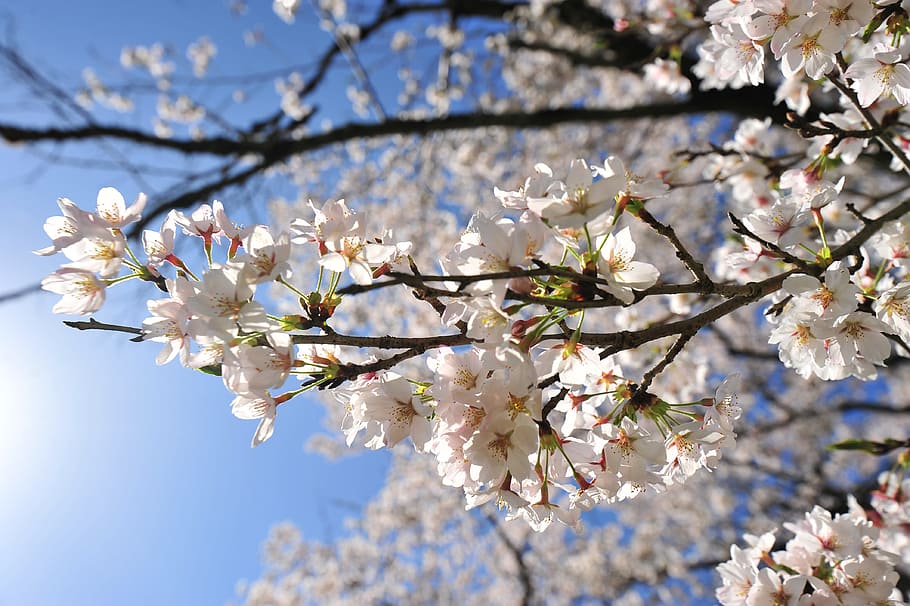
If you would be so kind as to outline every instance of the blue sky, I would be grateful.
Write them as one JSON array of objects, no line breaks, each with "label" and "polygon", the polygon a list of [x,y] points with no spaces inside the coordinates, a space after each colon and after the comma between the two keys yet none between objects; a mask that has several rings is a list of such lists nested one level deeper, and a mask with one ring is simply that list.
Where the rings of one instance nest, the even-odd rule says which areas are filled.
[{"label": "blue sky", "polygon": [[[304,399],[280,410],[275,437],[257,450],[248,446],[256,423],[237,420],[228,412],[231,396],[217,380],[173,365],[155,367],[158,344],[133,344],[117,333],[76,333],[49,312],[57,296],[41,292],[2,306],[5,333],[0,342],[0,410],[0,606],[71,604],[220,604],[232,598],[236,581],[260,574],[260,547],[271,525],[284,519],[296,522],[308,537],[327,538],[341,534],[340,520],[353,513],[349,503],[360,503],[379,490],[387,457],[373,453],[333,465],[303,450],[304,439],[320,425],[320,407]],[[285,64],[290,51],[301,53],[299,39],[311,40],[313,53],[329,42],[306,13],[295,27],[285,26],[262,1],[243,18],[236,18],[221,2],[66,2],[62,0],[29,3],[0,0],[0,20],[14,24],[14,37],[21,51],[60,84],[76,84],[83,66],[95,66],[100,74],[114,73],[122,45],[171,42],[180,61],[188,43],[207,33],[219,47],[212,74],[228,75]],[[0,293],[34,283],[56,268],[63,257],[40,258],[29,252],[48,243],[41,226],[47,216],[59,213],[54,200],[63,195],[92,210],[99,187],[116,186],[131,201],[140,187],[125,174],[47,164],[21,148],[0,146],[0,207],[2,211]],[[112,294],[124,302],[107,306],[97,317],[101,320],[138,325],[145,316],[144,297],[155,296],[129,283]],[[0,99],[0,121],[20,119],[36,125],[46,123],[46,112],[39,105],[25,105]],[[259,22],[273,38],[274,46],[244,49],[240,34]],[[273,103],[277,100],[268,81],[259,101]],[[127,120],[148,128],[147,113]]]}]

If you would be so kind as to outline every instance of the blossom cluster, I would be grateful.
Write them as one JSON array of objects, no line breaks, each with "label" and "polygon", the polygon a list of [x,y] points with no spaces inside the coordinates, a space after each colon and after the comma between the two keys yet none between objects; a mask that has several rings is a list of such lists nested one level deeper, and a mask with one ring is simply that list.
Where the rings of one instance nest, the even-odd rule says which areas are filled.
[{"label": "blossom cluster", "polygon": [[[849,247],[860,223],[851,219],[841,198],[845,179],[834,182],[826,175],[833,167],[853,165],[873,138],[846,134],[868,132],[907,101],[910,90],[910,70],[904,62],[907,49],[900,44],[900,16],[894,3],[788,0],[737,2],[722,0],[711,5],[706,14],[713,37],[699,48],[701,61],[695,71],[704,77],[704,87],[756,85],[763,82],[764,50],[768,45],[783,74],[776,99],[802,115],[810,107],[806,78],[838,85],[841,111],[821,114],[825,128],[803,132],[812,142],[805,151],[806,165],[799,168],[799,153],[793,161],[768,161],[780,154],[765,143],[771,120],[745,120],[721,154],[714,155],[705,175],[720,180],[731,193],[733,214],[742,218],[739,231],[745,249],[726,257],[718,269],[728,278],[745,281],[765,278],[786,268],[798,268],[799,273],[784,280],[782,295],[768,318],[773,325],[769,342],[779,345],[780,360],[803,376],[834,380],[850,376],[872,380],[891,353],[891,339],[910,336],[906,298],[908,290],[903,259],[909,243],[903,218],[887,223],[860,246]],[[894,133],[879,139],[892,156],[893,170],[908,170],[904,138]],[[839,247],[851,249],[840,255]],[[825,271],[812,274],[820,265]]]},{"label": "blossom cluster", "polygon": [[[845,210],[841,194],[846,182],[843,177],[835,183],[826,178],[824,163],[835,163],[826,154],[809,160],[807,166],[790,168],[773,175],[764,160],[770,152],[761,143],[769,127],[768,121],[744,120],[724,153],[715,155],[707,173],[721,180],[731,195],[732,214],[741,216],[741,249],[723,248],[717,251],[718,272],[726,278],[742,282],[761,280],[791,269],[767,318],[772,325],[769,342],[778,346],[781,361],[802,376],[836,380],[851,376],[866,380],[877,377],[877,370],[892,353],[891,339],[910,337],[910,313],[906,306],[910,289],[904,257],[910,248],[910,232],[904,219],[888,222],[848,254],[841,254],[839,247],[847,248],[860,225]],[[840,162],[855,161],[840,154]],[[819,154],[817,147],[807,153]]]},{"label": "blossom cluster", "polygon": [[871,521],[879,531],[877,544],[880,548],[897,555],[902,563],[910,560],[910,536],[908,532],[910,521],[910,478],[906,478],[906,465],[902,471],[888,470],[881,473],[878,478],[878,488],[870,494],[870,509],[863,510],[855,500],[850,500],[851,511],[863,515]]},{"label": "blossom cluster", "polygon": [[747,547],[731,546],[731,560],[717,566],[724,584],[716,590],[716,598],[725,606],[749,606],[769,604],[804,605],[852,605],[861,606],[902,603],[896,585],[899,577],[894,568],[897,556],[883,549],[879,542],[879,530],[860,510],[834,515],[824,508],[817,506],[798,523],[785,523],[784,527],[795,535],[782,550],[773,551],[776,539],[772,532],[760,536],[746,535]]},{"label": "blossom cluster", "polygon": [[[154,283],[168,295],[149,302],[140,338],[163,343],[158,365],[178,358],[184,366],[218,375],[233,394],[232,413],[241,419],[259,419],[252,445],[261,444],[273,434],[278,406],[308,389],[331,387],[346,412],[342,428],[349,444],[361,439],[368,448],[392,447],[408,438],[416,450],[434,455],[444,483],[464,489],[470,507],[492,500],[540,531],[556,520],[575,527],[582,510],[683,482],[699,469],[714,467],[723,449],[734,444],[733,422],[740,414],[733,377],[723,382],[714,396],[680,404],[667,402],[625,374],[613,356],[581,342],[584,313],[560,302],[599,298],[602,306],[627,305],[659,279],[657,267],[635,259],[636,245],[624,217],[640,212],[643,200],[665,194],[666,185],[631,174],[612,156],[600,167],[576,159],[559,178],[544,164],[516,190],[494,192],[514,218],[477,215],[441,264],[446,273],[433,291],[441,322],[462,337],[451,348],[442,334],[427,361],[430,374],[395,366],[427,349],[388,358],[354,359],[344,345],[362,345],[354,336],[340,335],[328,325],[336,308],[349,296],[341,286],[344,273],[356,287],[382,286],[382,277],[421,279],[408,259],[409,242],[396,242],[390,233],[368,236],[363,218],[340,200],[310,206],[311,217],[295,219],[278,233],[263,225],[237,227],[218,200],[186,214],[171,210],[160,229],[142,232],[145,261],[132,253],[121,228],[139,219],[145,197],[129,207],[114,188],[100,190],[96,212],[83,211],[66,198],[59,201],[63,215],[49,219],[45,228],[53,243],[38,254],[62,253],[71,261],[45,279],[43,288],[64,295],[55,312],[89,314],[101,309],[108,286],[134,278]],[[315,291],[302,292],[289,264],[292,246],[313,247],[319,256]],[[267,282],[286,287],[297,297],[301,314],[270,315],[255,292]],[[197,273],[174,252],[178,229],[201,242],[207,266]],[[541,250],[557,246],[566,262],[554,268],[542,260]],[[278,394],[292,374],[301,384]],[[226,249],[219,259],[214,245]]]},{"label": "blossom cluster", "polygon": [[703,88],[739,87],[764,83],[766,45],[784,77],[778,85],[777,100],[784,100],[791,109],[804,113],[809,107],[808,86],[804,79],[819,80],[835,68],[840,54],[851,56],[851,64],[844,74],[850,79],[863,107],[868,107],[881,97],[893,96],[900,104],[906,103],[910,89],[910,69],[904,64],[906,49],[901,48],[898,36],[876,35],[875,44],[863,44],[857,35],[865,32],[873,18],[880,19],[870,32],[881,28],[883,20],[896,12],[889,7],[895,2],[870,3],[847,0],[718,0],[708,8],[704,18],[710,23],[711,38],[699,47],[699,62],[694,71],[703,79]]}]

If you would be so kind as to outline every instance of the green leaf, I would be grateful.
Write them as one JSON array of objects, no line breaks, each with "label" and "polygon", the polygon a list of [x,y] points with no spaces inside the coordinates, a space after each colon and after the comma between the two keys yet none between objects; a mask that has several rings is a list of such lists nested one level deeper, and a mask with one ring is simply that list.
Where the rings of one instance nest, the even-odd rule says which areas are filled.
[{"label": "green leaf", "polygon": [[201,367],[196,369],[203,373],[215,376],[222,376],[222,368],[220,364],[210,365]]},{"label": "green leaf", "polygon": [[868,42],[873,34],[884,22],[886,18],[890,15],[891,11],[889,8],[886,8],[873,17],[873,18],[863,31],[862,38],[863,42]]}]

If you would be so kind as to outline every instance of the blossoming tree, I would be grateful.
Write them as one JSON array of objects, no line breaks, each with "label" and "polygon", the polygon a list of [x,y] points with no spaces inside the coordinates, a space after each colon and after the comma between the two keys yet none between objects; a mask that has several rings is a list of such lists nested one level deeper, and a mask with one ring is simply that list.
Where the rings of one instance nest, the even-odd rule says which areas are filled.
[{"label": "blossoming tree", "polygon": [[[185,69],[156,47],[125,48],[120,61],[162,90],[150,131],[96,121],[90,112],[95,103],[130,111],[132,86],[105,83],[93,72],[65,106],[81,120],[76,126],[45,128],[0,123],[5,140],[35,145],[96,139],[209,158],[213,166],[153,200],[102,187],[92,211],[64,198],[44,227],[52,243],[37,253],[68,259],[41,286],[62,296],[55,312],[101,316],[105,300],[121,282],[142,282],[154,292],[133,326],[67,320],[73,328],[123,331],[162,345],[157,359],[220,377],[235,417],[257,421],[251,444],[281,439],[281,410],[307,392],[320,392],[336,437],[317,436],[313,447],[336,456],[343,447],[397,449],[387,486],[346,538],[331,546],[305,540],[292,528],[278,527],[268,545],[269,572],[241,595],[252,604],[309,602],[698,603],[708,592],[725,604],[900,604],[910,555],[907,545],[907,372],[910,332],[907,123],[910,77],[904,40],[910,19],[903,3],[837,0],[483,2],[385,2],[361,12],[327,0],[310,8],[335,40],[307,74],[289,70],[278,80],[275,113],[234,126],[179,90],[181,68],[203,83],[217,48],[206,38],[190,47]],[[283,178],[296,184],[300,198],[272,200],[273,226],[235,224],[230,199],[253,180]],[[330,73],[351,73],[348,95],[359,120],[314,126]],[[52,90],[13,48],[3,47],[4,57],[38,90]],[[360,57],[382,47],[396,70],[371,72]],[[296,0],[276,0],[275,12],[290,24],[304,16]],[[198,243],[199,255],[180,253],[181,241]],[[780,525],[794,536],[786,542],[771,531]]]}]

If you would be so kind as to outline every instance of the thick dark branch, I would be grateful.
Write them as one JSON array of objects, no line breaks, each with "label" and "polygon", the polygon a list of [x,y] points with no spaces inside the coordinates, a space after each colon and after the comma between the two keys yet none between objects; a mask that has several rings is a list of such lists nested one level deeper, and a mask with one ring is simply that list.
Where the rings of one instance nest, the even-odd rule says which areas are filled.
[{"label": "thick dark branch", "polygon": [[[519,268],[499,272],[465,275],[447,275],[427,274],[413,275],[400,272],[388,272],[384,275],[390,278],[367,285],[352,284],[337,290],[338,295],[353,295],[403,284],[415,288],[424,289],[436,296],[461,296],[461,292],[428,287],[427,283],[446,282],[458,283],[461,289],[466,285],[483,281],[503,279],[508,280],[515,278],[557,276],[579,283],[610,284],[605,278],[583,274],[569,268],[554,266],[536,261],[538,267],[529,269]],[[754,286],[748,284],[720,283],[710,281],[706,283],[659,284],[636,293],[636,302],[650,296],[689,293],[719,296],[729,298],[751,293]],[[616,299],[607,299],[599,301],[581,302],[577,306],[570,302],[562,302],[555,299],[539,297],[531,297],[510,291],[509,298],[571,308],[596,307],[622,304]]]},{"label": "thick dark branch", "polygon": [[421,355],[430,347],[421,346],[412,348],[386,358],[382,358],[373,362],[362,364],[346,364],[341,366],[334,376],[332,381],[321,384],[320,389],[333,387],[339,385],[348,380],[352,380],[363,374],[374,373],[392,368],[398,364],[414,357]]},{"label": "thick dark branch", "polygon": [[174,198],[164,199],[149,208],[139,228],[173,209],[186,208],[194,203],[210,201],[209,197],[230,186],[240,184],[257,174],[298,154],[319,150],[338,143],[399,135],[427,135],[432,133],[488,127],[521,128],[543,128],[567,123],[608,122],[649,117],[665,117],[721,111],[763,116],[772,99],[762,99],[746,88],[746,91],[715,91],[680,102],[668,102],[623,109],[567,107],[530,112],[478,113],[464,113],[426,119],[397,118],[375,123],[349,123],[328,131],[297,139],[279,139],[259,140],[216,137],[197,140],[187,139],[161,139],[143,131],[117,126],[92,124],[71,128],[29,128],[0,123],[0,136],[10,143],[35,143],[47,141],[82,141],[110,138],[182,153],[235,157],[249,154],[258,155],[261,159],[252,169],[238,173],[232,178],[218,180]]},{"label": "thick dark branch", "polygon": [[[12,144],[46,142],[60,142],[83,141],[106,138],[115,139],[188,154],[199,153],[218,155],[236,155],[246,149],[249,143],[239,140],[221,137],[214,137],[197,140],[187,139],[161,138],[151,133],[132,128],[91,123],[87,125],[69,128],[33,128],[7,124],[0,124],[0,136],[7,142]],[[257,143],[256,148],[261,147],[262,143]]]},{"label": "thick dark branch", "polygon": [[[307,334],[296,334],[291,338],[295,344],[325,344],[358,347],[367,347],[381,349],[408,349],[413,350],[423,348],[424,351],[434,347],[447,346],[451,347],[473,343],[472,339],[460,334],[439,335],[427,337],[361,336],[334,333],[325,335]],[[96,330],[122,332],[137,335],[143,335],[142,329],[135,327],[103,323],[91,318],[87,321],[63,321],[66,325],[79,330]]]},{"label": "thick dark branch", "polygon": [[365,336],[336,334],[321,335],[313,334],[293,335],[292,339],[295,344],[323,344],[383,349],[413,349],[422,348],[426,349],[445,346],[453,347],[473,343],[473,340],[461,334],[438,335],[427,337]]},{"label": "thick dark branch", "polygon": [[26,286],[0,294],[0,304],[15,300],[29,294],[40,292],[41,288],[40,284],[31,284],[33,285]]},{"label": "thick dark branch", "polygon": [[0,137],[10,143],[27,143],[105,140],[111,139],[184,154],[200,154],[233,158],[248,155],[261,158],[254,169],[237,173],[231,178],[214,180],[204,186],[180,195],[156,201],[148,210],[140,228],[171,210],[186,208],[195,203],[208,202],[213,195],[228,187],[246,182],[249,178],[298,154],[316,151],[339,143],[400,135],[428,135],[433,133],[491,127],[540,129],[568,123],[601,123],[650,117],[667,117],[706,113],[719,111],[751,116],[763,116],[775,111],[772,93],[763,89],[746,89],[735,91],[698,91],[684,101],[669,101],[628,108],[589,108],[567,107],[525,112],[520,111],[497,113],[470,112],[426,119],[396,118],[374,123],[351,122],[328,131],[295,139],[273,136],[266,139],[243,135],[233,138],[219,136],[200,139],[161,139],[145,131],[119,126],[92,123],[70,128],[39,128],[0,123]]},{"label": "thick dark branch", "polygon": [[424,119],[394,118],[374,123],[350,122],[331,130],[297,139],[280,138],[263,140],[217,137],[198,139],[163,139],[145,131],[112,125],[93,124],[70,128],[32,128],[0,123],[0,134],[8,143],[23,143],[81,141],[103,138],[111,138],[189,154],[204,154],[220,156],[234,156],[246,154],[261,154],[286,158],[291,155],[316,150],[331,145],[357,139],[367,139],[397,135],[426,135],[432,133],[488,127],[523,128],[543,128],[568,123],[603,122],[654,117],[667,117],[723,111],[746,116],[764,116],[773,108],[773,98],[760,89],[745,89],[736,91],[705,91],[679,102],[669,101],[625,108],[598,108],[566,107],[537,110],[495,113],[469,112]]},{"label": "thick dark branch", "polygon": [[[242,185],[261,172],[272,166],[271,162],[264,160],[240,171],[230,174],[226,174],[205,184],[160,202],[147,211],[138,222],[129,227],[128,237],[136,236],[154,220],[173,209],[186,208],[195,203],[211,201],[215,194],[229,187]],[[225,169],[229,170],[230,164]]]},{"label": "thick dark branch", "polygon": [[618,352],[634,348],[649,342],[673,335],[692,334],[721,318],[772,293],[780,288],[783,281],[796,271],[787,271],[758,282],[754,282],[744,285],[746,291],[727,300],[701,313],[686,319],[653,326],[636,331],[622,331],[615,333],[582,333],[579,342],[587,345],[607,348],[603,355],[611,355]]}]

